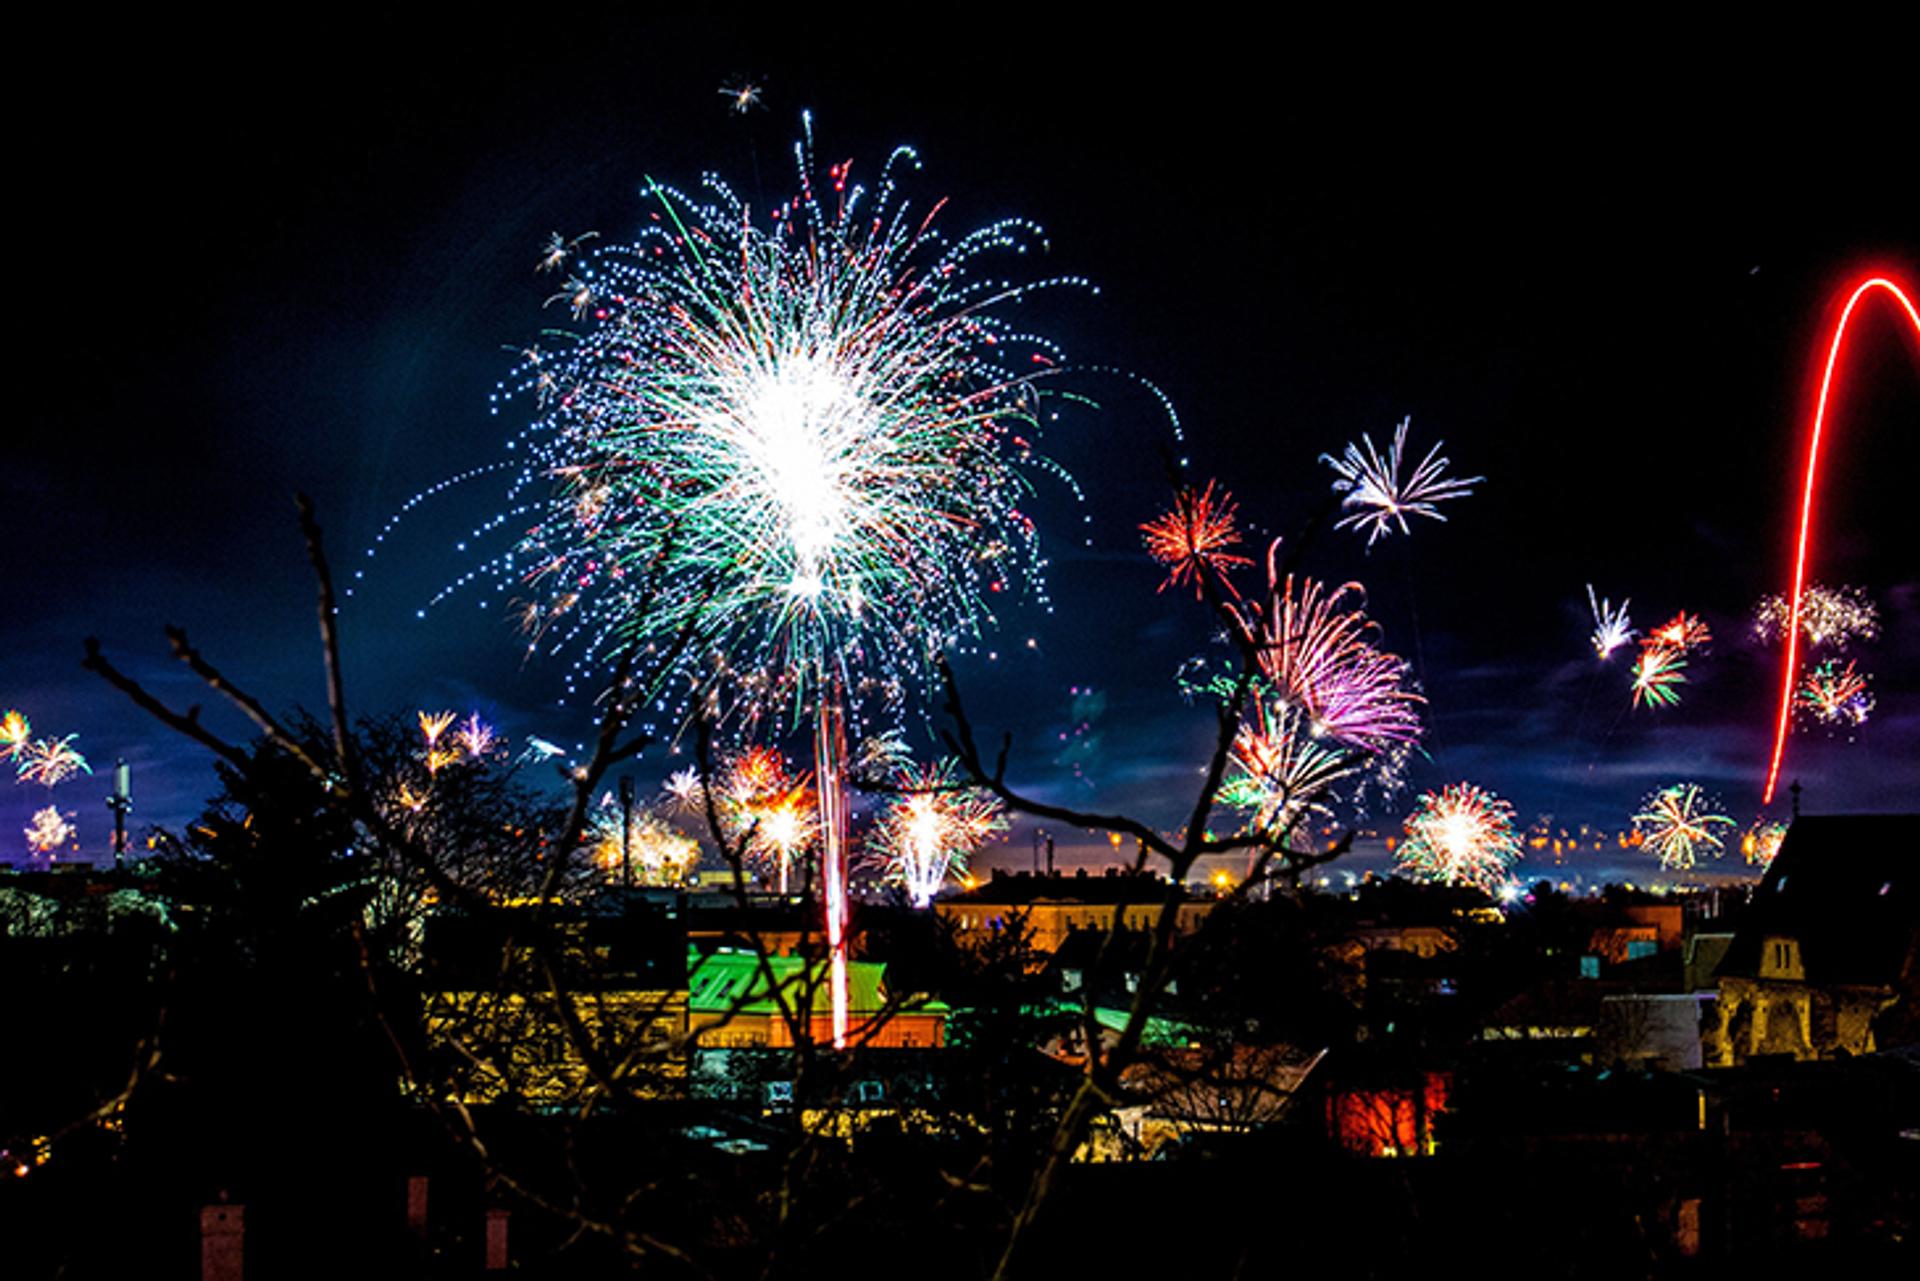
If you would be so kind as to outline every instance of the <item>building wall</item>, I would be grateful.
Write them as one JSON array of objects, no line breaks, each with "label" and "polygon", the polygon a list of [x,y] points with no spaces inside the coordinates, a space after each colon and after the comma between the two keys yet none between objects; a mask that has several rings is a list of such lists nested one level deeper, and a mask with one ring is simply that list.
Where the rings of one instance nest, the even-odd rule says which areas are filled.
[{"label": "building wall", "polygon": [[[1156,928],[1163,903],[1102,904],[1079,902],[1041,901],[1025,905],[991,904],[952,900],[936,902],[935,909],[941,918],[952,922],[960,941],[981,943],[1008,928],[1014,919],[1025,919],[1030,946],[1043,953],[1055,952],[1073,930],[1112,931],[1117,913],[1128,929],[1144,931]],[[1176,933],[1189,934],[1198,929],[1215,903],[1205,899],[1181,903],[1176,912]]]}]

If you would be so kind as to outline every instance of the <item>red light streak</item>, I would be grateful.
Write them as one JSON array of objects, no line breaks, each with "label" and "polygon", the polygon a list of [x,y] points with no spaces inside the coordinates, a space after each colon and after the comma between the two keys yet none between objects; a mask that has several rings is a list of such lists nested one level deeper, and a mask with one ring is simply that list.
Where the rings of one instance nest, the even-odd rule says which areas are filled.
[{"label": "red light streak", "polygon": [[1772,803],[1783,757],[1796,679],[1800,633],[1800,616],[1819,453],[1835,370],[1848,326],[1856,307],[1867,294],[1877,289],[1885,290],[1905,312],[1920,339],[1920,313],[1907,293],[1889,278],[1876,276],[1859,283],[1852,291],[1835,326],[1823,372],[1810,435],[1786,640],[1786,652],[1775,738],[1762,804]]}]

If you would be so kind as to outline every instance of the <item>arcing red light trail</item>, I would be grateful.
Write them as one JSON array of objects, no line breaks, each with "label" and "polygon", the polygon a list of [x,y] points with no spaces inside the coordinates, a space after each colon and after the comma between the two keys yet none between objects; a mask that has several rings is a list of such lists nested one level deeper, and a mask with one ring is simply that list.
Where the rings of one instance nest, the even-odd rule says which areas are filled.
[{"label": "arcing red light trail", "polygon": [[1786,635],[1785,658],[1775,740],[1761,803],[1770,804],[1775,792],[1791,714],[1797,674],[1801,600],[1804,585],[1816,474],[1822,437],[1835,371],[1849,323],[1861,300],[1874,290],[1884,290],[1904,311],[1920,339],[1920,313],[1908,293],[1890,279],[1878,276],[1861,281],[1850,293],[1835,326],[1823,372],[1811,428],[1792,588],[1788,598],[1791,606]]}]

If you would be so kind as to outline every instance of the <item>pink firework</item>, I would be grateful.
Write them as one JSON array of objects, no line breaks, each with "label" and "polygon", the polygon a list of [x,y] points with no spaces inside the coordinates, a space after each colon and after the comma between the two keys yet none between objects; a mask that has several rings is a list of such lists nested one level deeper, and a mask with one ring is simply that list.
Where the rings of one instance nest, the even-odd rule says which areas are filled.
[{"label": "pink firework", "polygon": [[1251,623],[1260,671],[1281,700],[1298,705],[1309,716],[1311,732],[1369,752],[1384,752],[1395,745],[1415,742],[1420,735],[1419,708],[1425,698],[1408,688],[1406,661],[1376,646],[1378,627],[1366,616],[1364,588],[1352,582],[1330,591],[1315,580],[1288,576],[1277,586]]}]

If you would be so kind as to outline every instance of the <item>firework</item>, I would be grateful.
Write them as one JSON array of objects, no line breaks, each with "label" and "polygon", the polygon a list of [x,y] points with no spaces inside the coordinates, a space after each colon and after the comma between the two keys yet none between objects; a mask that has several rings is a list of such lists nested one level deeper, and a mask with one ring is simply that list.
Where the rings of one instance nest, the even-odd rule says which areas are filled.
[{"label": "firework", "polygon": [[1511,805],[1492,793],[1464,781],[1421,796],[1415,812],[1404,823],[1405,839],[1396,851],[1397,869],[1422,880],[1475,886],[1492,894],[1506,881],[1511,866],[1523,856]]},{"label": "firework", "polygon": [[1810,669],[1796,692],[1796,707],[1823,724],[1857,726],[1864,724],[1873,710],[1874,700],[1865,676],[1858,672],[1852,659],[1842,664],[1838,659],[1829,659]]},{"label": "firework", "polygon": [[1250,828],[1277,838],[1287,836],[1303,818],[1332,814],[1326,801],[1335,785],[1366,769],[1369,755],[1313,736],[1306,714],[1296,705],[1284,703],[1257,690],[1251,692],[1249,710],[1230,746],[1228,766],[1218,795],[1222,803],[1247,813]]},{"label": "firework", "polygon": [[914,907],[928,907],[950,873],[964,872],[969,857],[987,841],[1006,830],[1008,822],[998,800],[960,784],[958,768],[950,761],[923,769],[904,767],[892,782],[898,792],[885,809],[868,840],[868,855],[885,863],[891,877],[904,887]]},{"label": "firework", "polygon": [[90,766],[84,757],[69,745],[77,735],[70,734],[60,739],[32,739],[14,756],[18,781],[52,788],[78,773],[92,774]]},{"label": "firework", "polygon": [[705,786],[698,769],[690,766],[672,773],[663,785],[664,798],[669,807],[679,813],[698,813],[704,809],[706,802]]},{"label": "firework", "polygon": [[1214,482],[1210,481],[1202,492],[1184,488],[1176,496],[1174,510],[1141,526],[1149,555],[1170,570],[1159,590],[1191,581],[1197,599],[1202,596],[1205,577],[1208,573],[1234,595],[1227,573],[1232,567],[1252,565],[1251,559],[1225,550],[1242,541],[1233,524],[1237,506],[1223,489],[1216,498]]},{"label": "firework", "polygon": [[1483,477],[1460,479],[1445,476],[1449,460],[1438,455],[1445,442],[1438,442],[1403,481],[1406,439],[1411,419],[1405,417],[1396,427],[1392,444],[1383,456],[1364,433],[1359,444],[1348,443],[1340,460],[1324,454],[1320,457],[1341,477],[1333,483],[1334,490],[1345,494],[1341,507],[1357,509],[1337,522],[1336,528],[1353,527],[1368,530],[1368,546],[1397,526],[1402,534],[1410,532],[1406,519],[1409,512],[1444,522],[1446,518],[1436,509],[1436,503],[1469,495]]},{"label": "firework", "polygon": [[16,710],[8,710],[0,720],[0,760],[17,761],[26,751],[32,740],[31,722],[24,714]]},{"label": "firework", "polygon": [[623,812],[613,796],[606,793],[596,807],[587,839],[595,865],[614,879],[629,877],[644,885],[680,885],[688,879],[699,861],[700,851],[698,841],[680,832],[660,817],[637,809],[623,829]]},{"label": "firework", "polygon": [[[1251,829],[1282,839],[1307,815],[1328,815],[1334,787],[1356,779],[1361,789],[1376,783],[1384,792],[1396,788],[1400,769],[1420,734],[1418,710],[1424,699],[1409,687],[1407,663],[1377,645],[1378,629],[1364,614],[1364,590],[1352,582],[1330,591],[1314,580],[1279,576],[1270,552],[1266,598],[1235,606],[1229,614],[1255,659],[1257,672],[1245,691],[1242,721],[1232,743],[1221,795],[1223,803],[1247,813]],[[1231,698],[1239,682],[1218,674],[1188,687],[1224,700]]]},{"label": "firework", "polygon": [[1377,646],[1378,627],[1365,614],[1365,591],[1358,583],[1348,583],[1330,591],[1313,579],[1287,576],[1256,611],[1243,612],[1256,647],[1260,673],[1276,697],[1306,712],[1309,732],[1373,754],[1416,741],[1420,733],[1418,706],[1426,700],[1408,687],[1406,661]]},{"label": "firework", "polygon": [[762,105],[763,89],[759,84],[743,79],[727,83],[719,88],[718,93],[728,99],[728,109],[735,114],[745,114]]},{"label": "firework", "polygon": [[1663,867],[1669,870],[1692,869],[1702,856],[1720,857],[1723,851],[1723,839],[1717,830],[1737,826],[1733,819],[1714,810],[1697,784],[1677,783],[1650,794],[1632,817],[1632,824],[1643,845],[1658,857]]},{"label": "firework", "polygon": [[1042,383],[1063,359],[1053,344],[1015,328],[1003,313],[1033,290],[1086,283],[1066,276],[1021,283],[983,274],[991,257],[1045,247],[1036,225],[1010,218],[948,240],[930,209],[913,209],[897,192],[915,154],[897,150],[868,191],[839,163],[817,183],[809,136],[796,147],[800,193],[759,218],[715,176],[698,197],[652,184],[652,213],[633,242],[580,249],[556,298],[583,320],[577,332],[528,351],[501,398],[530,397],[532,420],[514,443],[524,462],[509,488],[507,509],[476,532],[524,531],[512,547],[441,591],[436,603],[482,576],[519,584],[530,644],[576,652],[575,673],[588,673],[629,642],[674,655],[657,680],[665,701],[691,707],[722,680],[760,713],[807,710],[811,688],[833,674],[852,692],[924,685],[934,653],[984,632],[999,601],[1026,589],[1044,601],[1034,523],[1019,507],[1033,471],[1058,472],[1038,451]]},{"label": "firework", "polygon": [[1633,667],[1633,706],[1674,706],[1681,700],[1677,686],[1687,681],[1683,670],[1687,665],[1683,650],[1650,637],[1642,641],[1641,652]]},{"label": "firework", "polygon": [[1605,598],[1597,598],[1593,586],[1588,583],[1587,590],[1594,623],[1591,642],[1599,658],[1604,662],[1617,649],[1629,642],[1635,634],[1628,616],[1629,600],[1623,599],[1616,611]]},{"label": "firework", "polygon": [[[1862,589],[1855,587],[1830,588],[1819,584],[1809,584],[1802,593],[1800,603],[1800,634],[1811,648],[1829,647],[1843,650],[1854,641],[1871,642],[1877,638],[1880,624],[1877,608]],[[1761,599],[1755,607],[1753,627],[1756,638],[1765,643],[1774,643],[1784,638],[1793,612],[1791,602],[1783,595],[1770,595]]]},{"label": "firework", "polygon": [[49,853],[67,844],[77,833],[71,822],[73,813],[62,814],[55,806],[48,806],[35,812],[29,825],[24,831],[30,849],[37,853]]},{"label": "firework", "polygon": [[479,760],[491,754],[500,743],[499,736],[493,728],[482,721],[476,711],[462,722],[454,736],[454,743],[470,759]]},{"label": "firework", "polygon": [[1683,610],[1667,623],[1652,630],[1647,637],[1649,641],[1668,647],[1682,654],[1705,647],[1712,639],[1707,624],[1696,615],[1690,615]]},{"label": "firework", "polygon": [[1754,825],[1743,834],[1741,845],[1742,853],[1747,863],[1763,871],[1770,866],[1777,854],[1787,832],[1787,825],[1779,822],[1765,822]]}]

